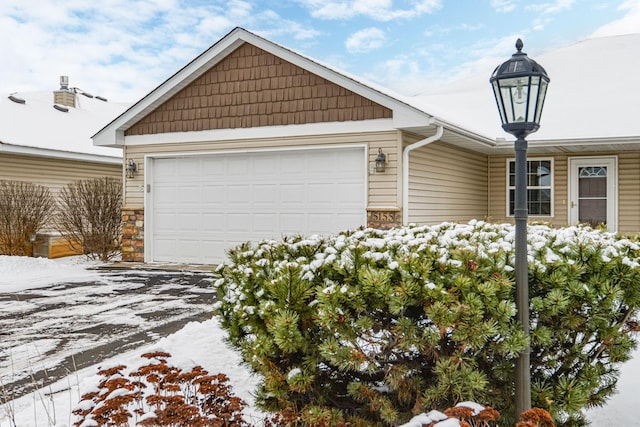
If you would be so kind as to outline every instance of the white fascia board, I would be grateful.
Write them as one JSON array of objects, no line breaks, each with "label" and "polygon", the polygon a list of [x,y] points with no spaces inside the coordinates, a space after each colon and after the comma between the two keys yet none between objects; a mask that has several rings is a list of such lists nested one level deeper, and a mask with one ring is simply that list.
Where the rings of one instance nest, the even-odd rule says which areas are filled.
[{"label": "white fascia board", "polygon": [[33,147],[22,146],[0,143],[0,153],[7,153],[32,156],[82,161],[110,164],[122,164],[122,158],[120,157],[107,156],[91,154],[46,149]]},{"label": "white fascia board", "polygon": [[193,132],[179,132],[144,135],[134,135],[126,137],[126,145],[138,145],[172,143],[203,142],[254,139],[263,139],[308,136],[323,136],[335,134],[392,131],[396,130],[392,119],[377,119],[360,121],[317,123],[301,125],[269,126],[249,128],[221,129]]},{"label": "white fascia board", "polygon": [[241,29],[237,29],[201,54],[144,97],[92,137],[94,145],[105,146],[122,146],[124,142],[124,131],[137,122],[174,95],[195,80],[238,47],[245,41],[235,35]]}]

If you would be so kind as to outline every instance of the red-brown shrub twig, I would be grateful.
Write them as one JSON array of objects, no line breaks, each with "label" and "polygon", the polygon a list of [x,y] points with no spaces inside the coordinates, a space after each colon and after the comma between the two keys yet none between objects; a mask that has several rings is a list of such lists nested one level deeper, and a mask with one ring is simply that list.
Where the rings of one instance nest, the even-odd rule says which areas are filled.
[{"label": "red-brown shrub twig", "polygon": [[556,427],[551,416],[546,410],[539,408],[533,408],[520,414],[520,419],[521,421],[516,424],[516,427]]},{"label": "red-brown shrub twig", "polygon": [[[124,365],[102,370],[97,373],[106,378],[98,384],[98,390],[83,394],[81,404],[72,412],[81,418],[73,425],[77,427],[91,419],[99,426],[122,426],[137,425],[144,426],[243,427],[248,426],[241,415],[246,403],[233,395],[225,374],[211,375],[199,365],[187,373],[166,363],[171,354],[160,352],[143,354],[142,357],[153,360],[129,374],[133,380],[123,374]],[[145,395],[146,387],[151,390]]]}]

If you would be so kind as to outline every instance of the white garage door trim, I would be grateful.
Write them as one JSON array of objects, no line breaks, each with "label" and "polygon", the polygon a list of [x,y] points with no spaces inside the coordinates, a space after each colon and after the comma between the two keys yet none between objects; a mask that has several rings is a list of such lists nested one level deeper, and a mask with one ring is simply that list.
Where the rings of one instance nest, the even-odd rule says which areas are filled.
[{"label": "white garage door trim", "polygon": [[[160,175],[156,176],[159,172],[156,167],[157,160],[177,159],[172,163],[158,163],[158,167],[166,167],[170,165],[186,165],[196,159],[200,162],[210,162],[214,164],[221,162],[227,167],[227,163],[232,163],[236,161],[253,165],[247,170],[248,175],[242,174],[237,174],[238,181],[233,184],[229,181],[235,179],[229,174],[219,175],[213,178],[218,185],[213,186],[225,192],[227,200],[223,208],[224,218],[220,221],[226,231],[233,227],[233,218],[240,219],[238,212],[250,212],[250,210],[244,211],[233,211],[228,205],[232,204],[229,198],[234,194],[239,195],[243,191],[250,191],[245,187],[251,187],[252,196],[239,196],[235,201],[239,203],[239,210],[244,202],[245,206],[253,206],[252,198],[256,196],[262,197],[265,187],[267,191],[275,186],[266,185],[259,192],[254,187],[257,182],[270,182],[269,178],[275,180],[275,185],[283,188],[273,191],[287,191],[291,188],[297,187],[297,191],[303,191],[302,184],[307,186],[307,182],[294,182],[299,185],[292,185],[292,181],[286,175],[287,168],[270,168],[266,166],[269,161],[276,161],[280,162],[289,161],[291,168],[300,168],[296,162],[292,164],[292,160],[300,159],[309,161],[311,167],[307,166],[303,172],[309,181],[309,185],[322,190],[314,193],[314,197],[307,197],[306,205],[301,205],[295,208],[295,212],[291,221],[300,221],[300,227],[308,227],[309,222],[316,225],[316,221],[311,221],[309,216],[313,216],[313,206],[325,206],[312,199],[319,197],[334,197],[331,206],[342,207],[342,211],[333,209],[323,214],[317,215],[316,219],[329,221],[327,214],[333,217],[332,221],[339,221],[339,228],[354,227],[366,224],[367,184],[367,160],[368,156],[366,143],[349,145],[299,147],[287,147],[271,149],[239,150],[229,150],[214,152],[209,151],[196,153],[166,153],[145,155],[145,262],[176,262],[209,263],[220,261],[218,259],[210,258],[206,255],[207,261],[195,259],[196,255],[192,254],[183,258],[167,259],[167,250],[170,240],[171,228],[171,214],[166,211],[162,212],[160,207],[154,211],[156,205],[160,204],[170,208],[170,202],[165,203],[162,199],[167,200],[172,200],[168,192],[173,191],[178,193],[178,187],[171,189],[170,181]],[[283,216],[282,209],[283,202],[271,203],[270,215],[252,215],[251,224],[257,231],[261,228],[254,221],[260,221],[260,217],[266,221],[263,228],[265,235],[257,235],[258,239],[264,238],[268,234],[269,224],[280,224],[273,226],[278,230],[282,229],[284,234],[293,233],[286,227],[292,227],[289,222],[284,225],[280,218]],[[340,173],[347,173],[345,179],[352,179],[352,191],[358,192],[358,196],[345,199],[342,195],[343,191],[330,191],[342,182],[334,178]],[[243,227],[237,227],[236,233],[224,232],[224,238],[233,241],[236,237],[241,241],[250,240],[242,236],[242,232],[238,231]],[[279,172],[263,180],[253,178],[255,174],[268,173],[277,169]],[[302,230],[304,232],[322,232],[326,233],[329,231],[319,231],[322,226],[318,225],[318,229]],[[232,192],[227,192],[227,188],[232,185],[240,185]],[[197,183],[205,182],[194,175],[192,179]],[[156,178],[158,182],[159,196],[156,197]],[[324,163],[320,160],[333,158],[333,161]],[[224,177],[225,181],[221,183],[214,179]],[[208,253],[215,250],[205,248],[202,252]],[[204,249],[207,245],[203,240],[199,243]],[[209,224],[216,224],[212,218],[205,223]],[[265,163],[263,169],[259,169],[258,163]],[[332,223],[327,222],[324,226],[330,228]],[[187,185],[189,178],[185,178],[187,181],[182,181],[183,185]],[[211,171],[218,170],[211,167],[205,170]],[[336,219],[340,215],[344,215],[344,219]],[[184,195],[184,187],[179,192]],[[354,166],[360,161],[356,168],[348,166]],[[198,196],[193,200],[201,200]],[[304,209],[302,213],[296,209]],[[259,232],[251,232],[251,236]],[[344,159],[347,163],[339,162]],[[218,242],[218,249],[222,243]],[[306,191],[304,194],[313,194]],[[216,232],[220,234],[220,230],[216,230]],[[279,236],[267,236],[276,238]],[[213,242],[218,238],[212,238]],[[165,232],[161,231],[164,226]],[[335,202],[339,199],[340,203]],[[172,173],[181,173],[176,171]],[[336,229],[331,231],[339,231]]]}]

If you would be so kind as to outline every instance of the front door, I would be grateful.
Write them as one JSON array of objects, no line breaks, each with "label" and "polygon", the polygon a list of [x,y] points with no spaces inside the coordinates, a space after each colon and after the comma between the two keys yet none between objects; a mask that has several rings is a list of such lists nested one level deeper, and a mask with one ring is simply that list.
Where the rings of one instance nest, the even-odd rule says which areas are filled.
[{"label": "front door", "polygon": [[571,224],[584,223],[593,227],[600,226],[606,226],[607,231],[617,231],[617,170],[615,157],[581,157],[569,159],[569,172],[570,176],[569,191],[569,216]]}]

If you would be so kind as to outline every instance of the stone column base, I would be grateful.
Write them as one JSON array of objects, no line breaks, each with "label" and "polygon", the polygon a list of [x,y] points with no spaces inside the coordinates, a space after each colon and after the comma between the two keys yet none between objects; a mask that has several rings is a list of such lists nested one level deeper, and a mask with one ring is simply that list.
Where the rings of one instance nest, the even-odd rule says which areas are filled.
[{"label": "stone column base", "polygon": [[136,209],[122,208],[122,242],[121,249],[123,262],[144,262],[144,208]]}]

